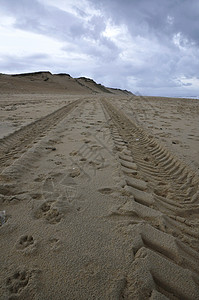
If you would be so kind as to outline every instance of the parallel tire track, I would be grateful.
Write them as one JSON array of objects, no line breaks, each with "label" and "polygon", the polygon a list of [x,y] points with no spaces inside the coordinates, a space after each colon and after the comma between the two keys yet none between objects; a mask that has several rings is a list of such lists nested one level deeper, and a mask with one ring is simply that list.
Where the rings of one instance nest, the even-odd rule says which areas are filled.
[{"label": "parallel tire track", "polygon": [[101,102],[105,113],[109,118],[109,125],[114,140],[116,153],[124,175],[125,181],[122,187],[131,196],[132,202],[132,208],[121,207],[116,212],[117,215],[129,216],[129,212],[133,216],[141,218],[141,222],[134,221],[132,228],[135,236],[132,245],[134,257],[130,270],[125,279],[126,284],[121,293],[123,299],[199,299],[199,273],[198,269],[199,261],[199,237],[198,226],[199,204],[199,181],[196,175],[191,171],[186,166],[173,156],[142,129],[138,127],[124,114],[104,98]]},{"label": "parallel tire track", "polygon": [[79,104],[81,100],[77,100],[64,106],[48,115],[37,120],[23,127],[2,139],[0,141],[0,168],[2,169],[10,164],[13,159],[15,159],[15,155],[17,155],[27,150],[26,148],[34,143],[37,138],[43,136],[51,127],[56,125],[75,107]]}]

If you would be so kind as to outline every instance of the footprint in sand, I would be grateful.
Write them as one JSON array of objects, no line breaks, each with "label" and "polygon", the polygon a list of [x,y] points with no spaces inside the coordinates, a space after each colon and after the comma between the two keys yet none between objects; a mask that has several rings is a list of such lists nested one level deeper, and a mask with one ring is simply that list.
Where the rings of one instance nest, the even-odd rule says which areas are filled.
[{"label": "footprint in sand", "polygon": [[15,271],[15,272],[5,279],[5,290],[4,298],[0,298],[3,299],[13,300],[20,299],[32,299],[30,291],[36,288],[36,281],[38,282],[39,281],[39,277],[38,277],[41,272],[41,270],[37,269],[27,270],[26,268],[22,267],[17,267]]},{"label": "footprint in sand", "polygon": [[38,219],[42,218],[46,220],[48,223],[53,224],[59,223],[62,217],[62,215],[58,210],[57,208],[53,208],[52,206],[52,202],[44,202],[36,211],[34,215]]},{"label": "footprint in sand", "polygon": [[32,235],[22,235],[18,240],[15,245],[17,250],[21,251],[25,254],[29,254],[34,252],[35,251],[37,247],[37,243],[34,239]]},{"label": "footprint in sand", "polygon": [[38,208],[35,214],[36,218],[43,218],[47,220],[50,224],[58,223],[64,215],[74,210],[74,205],[76,205],[77,199],[77,187],[76,189],[77,184],[73,178],[79,176],[80,172],[79,168],[73,168],[69,169],[67,173],[55,173],[49,174],[49,176],[44,180],[42,189],[43,197],[46,201]]},{"label": "footprint in sand", "polygon": [[80,169],[76,167],[73,167],[73,168],[69,170],[69,176],[73,178],[76,177],[78,177],[80,174]]},{"label": "footprint in sand", "polygon": [[9,291],[10,295],[9,299],[18,299],[18,297],[22,290],[28,285],[31,275],[31,273],[25,270],[21,270],[23,271],[16,271],[12,276],[7,278],[6,283],[7,290]]}]

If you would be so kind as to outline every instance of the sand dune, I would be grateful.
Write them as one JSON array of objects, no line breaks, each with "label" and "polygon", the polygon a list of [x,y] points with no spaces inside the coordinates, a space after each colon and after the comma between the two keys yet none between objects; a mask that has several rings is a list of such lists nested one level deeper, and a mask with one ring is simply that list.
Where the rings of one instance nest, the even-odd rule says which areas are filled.
[{"label": "sand dune", "polygon": [[[49,79],[41,84],[41,74],[36,75],[40,78],[34,82],[35,94],[29,79],[23,93],[19,93],[20,88],[27,80],[14,77],[15,86],[12,92],[1,93],[0,100],[1,133],[0,148],[0,210],[1,256],[0,299],[64,299],[180,299],[199,299],[199,220],[198,133],[197,129],[199,102],[195,100],[189,100],[157,98],[140,98],[117,91],[117,95],[106,92],[107,88],[96,86],[93,81],[83,78],[79,79],[78,89],[71,94],[62,92],[60,87],[54,90],[55,79],[66,75],[51,76],[48,72]],[[87,95],[84,88],[83,83],[87,84]],[[46,82],[51,86],[47,93]]]},{"label": "sand dune", "polygon": [[63,73],[57,74],[52,74],[49,72],[43,71],[38,72],[19,74],[12,75],[0,74],[0,93],[3,94],[7,93],[9,94],[18,93],[16,94],[33,93],[47,93],[76,94],[96,94],[101,93],[131,95],[133,94],[129,91],[117,89],[107,88],[100,84],[98,84],[93,80],[85,77],[75,78],[72,77],[68,74]]}]

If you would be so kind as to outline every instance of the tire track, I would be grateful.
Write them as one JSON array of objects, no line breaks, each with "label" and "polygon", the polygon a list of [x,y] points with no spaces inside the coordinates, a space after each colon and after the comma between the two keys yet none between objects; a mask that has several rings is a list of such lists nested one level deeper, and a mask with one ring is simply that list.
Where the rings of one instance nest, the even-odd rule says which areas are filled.
[{"label": "tire track", "polygon": [[81,100],[80,99],[68,104],[64,106],[48,115],[33,122],[23,127],[2,139],[0,141],[0,168],[1,170],[9,165],[15,158],[15,156],[26,151],[29,146],[33,144],[38,137],[42,137],[52,126],[56,126],[69,112],[79,104]]},{"label": "tire track", "polygon": [[198,230],[199,200],[198,180],[197,176],[182,163],[173,156],[142,129],[138,127],[132,122],[120,111],[104,98],[101,102],[104,112],[108,117],[109,121],[109,125],[115,145],[115,152],[118,157],[125,180],[122,187],[130,197],[130,206],[123,206],[117,209],[112,215],[123,216],[135,216],[135,219],[130,222],[134,238],[133,239],[132,247],[134,258],[130,270],[124,279],[126,283],[120,292],[124,299],[199,299],[199,273],[197,268],[199,261],[199,234]]},{"label": "tire track", "polygon": [[[198,206],[195,205],[188,209],[179,203],[154,194],[150,187],[148,189],[149,182],[142,179],[142,178],[139,174],[139,169],[136,163],[132,163],[132,157],[131,153],[126,146],[124,142],[122,147],[120,142],[119,151],[117,141],[115,141],[117,149],[119,152],[118,156],[121,166],[122,171],[125,175],[125,183],[123,186],[124,190],[134,197],[134,201],[143,207],[144,205],[148,210],[150,215],[151,210],[155,211],[159,211],[163,214],[153,217],[155,218],[150,217],[150,222],[161,228],[164,232],[170,233],[188,243],[198,250],[199,248],[199,235],[196,224],[192,223],[192,220],[188,220],[187,216],[191,213],[198,214],[199,210]],[[119,134],[114,131],[113,138],[117,138]],[[161,225],[159,225],[159,218],[161,218]],[[148,220],[147,216],[143,217]],[[131,160],[130,164],[127,163]]]},{"label": "tire track", "polygon": [[[154,199],[158,202],[163,198],[175,207],[177,205],[186,211],[190,208],[192,209],[198,207],[199,199],[199,178],[181,162],[171,154],[168,150],[163,148],[163,146],[159,145],[152,136],[148,136],[146,132],[134,124],[121,112],[116,109],[107,101],[102,102],[111,118],[116,129],[112,132],[116,134],[115,141],[117,144],[117,149],[120,150],[126,145],[132,160],[130,162],[124,158],[121,163],[126,172],[129,173],[128,169],[135,168],[135,163],[139,172],[139,176],[147,182],[147,191],[153,193]],[[176,213],[179,214],[179,209]]]}]

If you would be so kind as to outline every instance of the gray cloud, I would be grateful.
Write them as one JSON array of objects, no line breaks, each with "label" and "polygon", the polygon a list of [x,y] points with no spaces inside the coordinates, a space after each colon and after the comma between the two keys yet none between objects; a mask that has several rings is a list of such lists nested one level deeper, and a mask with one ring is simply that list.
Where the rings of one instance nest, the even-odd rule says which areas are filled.
[{"label": "gray cloud", "polygon": [[[0,7],[0,13],[14,18],[13,30],[17,29],[53,38],[61,43],[60,50],[63,54],[64,63],[59,58],[59,53],[56,57],[38,53],[23,56],[15,55],[11,56],[3,55],[0,64],[1,70],[9,70],[9,72],[24,71],[28,67],[35,70],[44,68],[54,72],[70,72],[74,76],[83,75],[92,77],[97,81],[111,86],[133,90],[138,90],[143,94],[149,93],[155,95],[159,93],[169,95],[178,93],[185,94],[190,93],[192,87],[194,92],[199,91],[199,87],[193,85],[193,78],[199,79],[198,71],[199,67],[199,37],[198,33],[199,3],[194,0],[149,0],[102,0],[98,1],[88,0],[90,8],[89,12],[77,6],[75,0],[73,8],[76,13],[69,12],[53,6],[47,5],[44,1],[34,0],[30,1],[22,0],[1,0]],[[109,23],[119,30],[118,37],[113,38],[105,33]],[[98,14],[92,12],[93,7],[98,10]],[[120,30],[124,25],[125,31]]]},{"label": "gray cloud", "polygon": [[[26,56],[20,57],[22,56],[6,55],[2,56],[0,62],[0,70],[6,69],[6,72],[11,73],[19,73],[19,69],[21,73],[22,72],[28,72],[47,69],[45,68],[48,68],[48,62],[50,58],[49,56],[44,53],[40,53],[38,54]],[[40,68],[37,67],[40,66]]]},{"label": "gray cloud", "polygon": [[16,1],[12,0],[9,1],[3,0],[1,4],[5,12],[11,16],[15,17],[15,22],[14,27],[24,30],[42,34],[53,37],[57,39],[64,39],[68,37],[73,37],[78,36],[83,28],[83,24],[77,17],[72,14],[50,6],[45,6],[36,0],[30,1],[32,2],[21,0]]},{"label": "gray cloud", "polygon": [[104,14],[113,19],[117,23],[126,23],[132,34],[141,34],[156,35],[162,39],[170,37],[174,34],[180,32],[190,41],[194,41],[197,45],[199,41],[198,29],[199,9],[199,3],[194,0],[161,0],[161,2],[154,0],[146,1],[148,0],[135,0],[131,1],[127,0],[103,0],[99,1],[89,0],[91,4],[102,10]]},{"label": "gray cloud", "polygon": [[[125,0],[121,1],[119,0],[97,1],[89,0],[92,4],[103,12],[104,16],[111,18],[117,25],[122,24],[126,25],[133,40],[138,36],[151,40],[151,47],[155,41],[159,46],[159,52],[152,53],[149,48],[139,50],[145,52],[143,56],[143,67],[137,67],[133,63],[128,75],[134,77],[138,88],[144,93],[146,87],[150,87],[157,90],[161,88],[165,90],[167,89],[183,87],[193,85],[190,83],[184,83],[177,79],[181,77],[189,78],[194,77],[198,77],[198,72],[199,60],[198,55],[199,37],[198,33],[199,27],[198,18],[199,20],[199,3],[193,0],[162,0],[161,3],[156,0],[147,1],[145,0],[135,0],[131,1]],[[149,53],[151,54],[150,59],[146,59]]]}]

